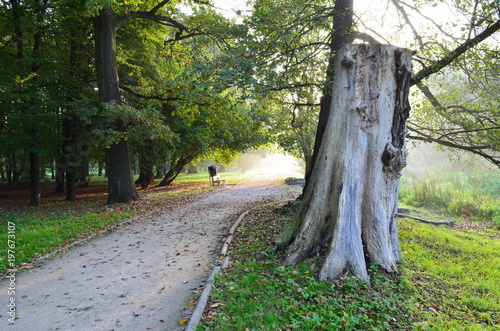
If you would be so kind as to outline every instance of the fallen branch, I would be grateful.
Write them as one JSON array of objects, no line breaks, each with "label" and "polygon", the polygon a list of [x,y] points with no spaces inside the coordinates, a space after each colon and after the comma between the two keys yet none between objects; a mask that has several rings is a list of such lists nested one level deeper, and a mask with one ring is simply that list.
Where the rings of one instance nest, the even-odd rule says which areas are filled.
[{"label": "fallen branch", "polygon": [[423,223],[430,224],[438,226],[439,225],[446,225],[450,227],[453,227],[454,225],[454,221],[431,221],[424,219],[399,213],[397,215],[398,218],[408,218],[419,221]]}]

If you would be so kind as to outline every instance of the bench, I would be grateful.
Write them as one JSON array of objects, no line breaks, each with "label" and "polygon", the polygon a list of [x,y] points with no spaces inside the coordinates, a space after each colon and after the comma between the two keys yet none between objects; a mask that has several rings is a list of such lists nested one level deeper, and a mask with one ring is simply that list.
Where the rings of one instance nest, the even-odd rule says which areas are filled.
[{"label": "bench", "polygon": [[219,175],[215,175],[217,176],[211,176],[211,184],[214,188],[217,183],[217,187],[224,186],[225,182],[225,179],[221,179]]}]

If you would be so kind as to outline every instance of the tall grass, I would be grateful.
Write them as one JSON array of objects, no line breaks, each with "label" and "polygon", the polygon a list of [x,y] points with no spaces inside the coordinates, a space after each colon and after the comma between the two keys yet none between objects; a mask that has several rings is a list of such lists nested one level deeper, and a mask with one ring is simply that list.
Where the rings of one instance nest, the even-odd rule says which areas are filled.
[{"label": "tall grass", "polygon": [[401,181],[399,196],[400,201],[411,206],[428,208],[437,211],[442,211],[457,216],[465,217],[474,220],[490,222],[500,227],[500,172],[496,171],[456,171],[450,170],[446,171],[406,172]]}]

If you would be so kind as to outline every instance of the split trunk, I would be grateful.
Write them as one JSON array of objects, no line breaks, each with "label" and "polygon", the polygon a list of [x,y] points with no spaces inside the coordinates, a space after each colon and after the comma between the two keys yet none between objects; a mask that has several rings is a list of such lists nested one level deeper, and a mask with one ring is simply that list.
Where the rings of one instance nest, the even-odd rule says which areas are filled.
[{"label": "split trunk", "polygon": [[281,239],[286,243],[291,243],[285,259],[286,264],[295,264],[314,254],[326,249],[326,259],[319,276],[320,279],[336,279],[349,269],[359,279],[368,280],[367,264],[376,263],[389,272],[397,272],[397,263],[401,261],[396,221],[398,188],[401,172],[406,164],[405,125],[410,110],[408,96],[411,71],[411,51],[395,47],[383,45],[346,45],[337,52],[330,114],[317,156],[295,225]]}]

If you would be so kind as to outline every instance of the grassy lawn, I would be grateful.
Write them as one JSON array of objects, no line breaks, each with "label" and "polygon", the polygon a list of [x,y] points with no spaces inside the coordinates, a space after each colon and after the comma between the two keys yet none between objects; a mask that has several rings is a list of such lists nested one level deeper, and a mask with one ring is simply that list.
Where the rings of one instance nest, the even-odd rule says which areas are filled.
[{"label": "grassy lawn", "polygon": [[415,330],[500,330],[500,231],[492,229],[476,229],[461,230],[451,229],[447,227],[435,227],[412,221],[400,221],[400,237],[402,245],[403,254],[406,264],[403,277],[412,287],[412,313],[419,321],[413,325]]},{"label": "grassy lawn", "polygon": [[[209,186],[208,173],[190,175],[182,174],[172,186],[164,187],[152,187],[146,190],[139,190],[141,200],[130,204],[124,204],[106,205],[107,191],[107,183],[100,178],[96,178],[91,184],[89,188],[80,188],[77,197],[77,201],[69,202],[64,201],[64,195],[58,195],[51,193],[56,184],[46,183],[45,190],[42,194],[43,204],[37,207],[26,206],[29,202],[29,190],[23,190],[15,192],[3,191],[2,196],[0,227],[0,242],[5,243],[0,246],[0,275],[5,273],[7,269],[13,269],[26,264],[37,258],[53,252],[81,239],[86,238],[130,218],[158,208],[169,208],[195,196],[218,189]],[[223,173],[227,184],[234,184],[247,178],[252,174],[230,173]]]},{"label": "grassy lawn", "polygon": [[230,254],[232,264],[217,279],[199,330],[425,330],[500,330],[500,232],[494,229],[474,230],[459,230],[424,224],[409,220],[400,220],[400,237],[405,262],[401,269],[401,274],[395,279],[390,279],[371,268],[372,283],[368,285],[350,277],[338,282],[317,282],[315,278],[321,266],[321,258],[313,258],[295,267],[285,267],[280,264],[281,253],[268,249],[269,245],[290,219],[291,213],[283,207],[265,207],[251,213],[242,223],[233,242]]}]

